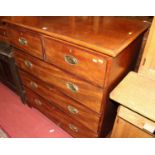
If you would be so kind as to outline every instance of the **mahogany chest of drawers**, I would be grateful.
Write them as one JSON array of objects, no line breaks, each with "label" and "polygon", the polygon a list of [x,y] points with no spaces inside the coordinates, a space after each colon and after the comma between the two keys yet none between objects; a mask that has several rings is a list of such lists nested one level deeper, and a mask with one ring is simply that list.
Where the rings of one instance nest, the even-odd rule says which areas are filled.
[{"label": "mahogany chest of drawers", "polygon": [[116,108],[108,98],[108,94],[117,83],[134,67],[141,43],[143,35],[147,27],[146,23],[135,20],[112,17],[17,17],[12,17],[11,20],[6,20],[8,37],[10,42],[14,47],[14,54],[24,88],[26,98],[25,103],[32,107],[36,108],[74,137],[105,137],[111,129],[113,124],[116,112]]}]

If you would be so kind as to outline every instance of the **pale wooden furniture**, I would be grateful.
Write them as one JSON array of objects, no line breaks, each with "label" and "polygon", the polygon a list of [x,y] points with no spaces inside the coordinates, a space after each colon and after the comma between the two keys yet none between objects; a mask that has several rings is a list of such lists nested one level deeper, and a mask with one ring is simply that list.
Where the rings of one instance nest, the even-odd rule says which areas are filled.
[{"label": "pale wooden furniture", "polygon": [[134,72],[130,72],[120,83],[111,93],[109,97],[116,101],[119,101],[119,103],[141,114],[146,117],[151,119],[151,120],[155,121],[155,81],[142,76]]},{"label": "pale wooden furniture", "polygon": [[[118,111],[111,137],[154,137],[155,135],[155,19],[154,19],[150,30],[147,42],[145,47],[144,52],[138,73],[132,72],[129,73],[120,83],[110,94],[110,98],[122,105]],[[127,107],[128,109],[124,108]]]},{"label": "pale wooden furniture", "polygon": [[154,19],[150,30],[147,42],[145,47],[144,52],[141,63],[139,69],[139,74],[144,75],[142,76],[147,76],[149,78],[155,79],[155,19]]},{"label": "pale wooden furniture", "polygon": [[118,112],[113,129],[111,136],[113,138],[153,138],[154,136],[155,123],[144,117],[129,109],[124,107],[125,106],[120,106],[118,110]]}]

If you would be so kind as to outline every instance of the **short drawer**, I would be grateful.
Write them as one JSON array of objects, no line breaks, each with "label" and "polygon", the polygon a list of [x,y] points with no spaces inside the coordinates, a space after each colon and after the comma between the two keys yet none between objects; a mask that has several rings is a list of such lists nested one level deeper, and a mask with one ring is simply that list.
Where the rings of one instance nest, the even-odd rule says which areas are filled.
[{"label": "short drawer", "polygon": [[54,103],[54,104],[62,110],[73,118],[77,120],[84,125],[93,131],[97,133],[100,121],[100,115],[97,115],[99,114],[93,112],[86,107],[82,106],[82,105],[75,101],[63,94],[53,87],[46,84],[35,78],[24,72],[20,70],[19,72],[23,85],[27,87],[50,102]]},{"label": "short drawer", "polygon": [[69,74],[65,72],[60,69],[53,66],[33,57],[26,55],[16,50],[15,53],[15,57],[17,65],[23,70],[27,72],[41,80],[49,84],[54,86],[60,90],[62,92],[68,96],[78,101],[87,107],[99,113],[100,111],[101,106],[102,102],[103,92],[102,88],[96,87],[84,81],[79,79],[76,77]]},{"label": "short drawer", "polygon": [[59,67],[88,81],[92,83],[101,87],[103,87],[104,83],[106,68],[106,59],[102,56],[96,55],[86,51],[87,50],[82,50],[78,48],[59,42],[54,40],[53,39],[44,37],[44,45],[46,56],[46,61],[55,65]]},{"label": "short drawer", "polygon": [[79,122],[75,120],[70,118],[70,117],[60,110],[51,104],[41,97],[34,93],[30,90],[27,88],[25,88],[26,91],[27,101],[30,105],[36,108],[44,114],[49,118],[55,122],[59,124],[60,128],[61,127],[71,135],[74,137],[84,138],[85,137],[98,137],[98,135],[85,127],[79,123]]},{"label": "short drawer", "polygon": [[42,45],[41,38],[37,33],[29,31],[26,29],[19,27],[21,28],[14,26],[9,26],[8,31],[8,36],[11,44],[12,44],[16,47],[20,49],[25,51],[27,53],[33,56],[37,57],[41,59],[43,59]]}]

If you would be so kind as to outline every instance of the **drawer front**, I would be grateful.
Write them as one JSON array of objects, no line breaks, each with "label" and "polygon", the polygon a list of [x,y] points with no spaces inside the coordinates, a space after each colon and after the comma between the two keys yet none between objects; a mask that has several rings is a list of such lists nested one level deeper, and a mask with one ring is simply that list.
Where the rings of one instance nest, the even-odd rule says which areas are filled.
[{"label": "drawer front", "polygon": [[16,47],[20,49],[25,51],[27,53],[33,56],[37,57],[41,59],[43,59],[42,44],[41,39],[39,35],[33,32],[29,31],[25,29],[19,28],[14,26],[10,26],[8,29],[8,34],[10,41],[11,45],[12,44]]},{"label": "drawer front", "polygon": [[73,119],[72,119],[67,115],[51,104],[36,94],[31,91],[30,89],[26,88],[25,89],[26,91],[27,101],[30,105],[38,109],[39,110],[49,118],[55,122],[59,124],[59,126],[63,128],[65,130],[71,135],[74,137],[97,137],[97,134],[96,134],[82,125],[78,122]]},{"label": "drawer front", "polygon": [[15,54],[16,62],[19,67],[23,70],[38,78],[43,81],[56,87],[62,92],[68,96],[78,101],[94,111],[98,112],[99,113],[100,111],[103,93],[103,90],[90,84],[64,72],[61,70],[55,67],[37,59],[27,55],[25,55],[20,52],[17,52],[16,50]]},{"label": "drawer front", "polygon": [[8,42],[8,39],[4,36],[0,35],[0,41],[4,42]]},{"label": "drawer front", "polygon": [[23,85],[34,91],[36,93],[44,98],[49,101],[53,103],[62,110],[69,115],[80,122],[87,127],[93,131],[97,133],[98,129],[100,118],[96,113],[94,113],[87,108],[83,106],[75,101],[67,97],[56,89],[48,85],[47,85],[39,80],[20,70],[19,72],[22,80]]},{"label": "drawer front", "polygon": [[[51,115],[55,109],[55,105],[54,107],[53,105],[48,103],[48,101],[44,100],[44,99],[33,92],[29,89],[25,87],[24,87],[26,98],[26,103],[31,106],[39,110],[40,111],[49,118],[51,117]],[[56,119],[55,118],[54,116],[52,119],[53,123],[54,122],[58,125],[60,124],[60,120]]]},{"label": "drawer front", "polygon": [[6,29],[0,28],[0,41],[8,42],[7,33]]},{"label": "drawer front", "polygon": [[106,59],[100,56],[94,55],[84,50],[79,49],[72,46],[55,41],[49,38],[44,38],[45,51],[46,55],[46,61],[55,65],[69,72],[77,75],[86,80],[95,84],[96,85],[103,87],[104,83],[105,74],[106,68]]},{"label": "drawer front", "polygon": [[6,29],[2,28],[0,28],[0,34],[1,36],[5,36],[6,38],[7,34]]},{"label": "drawer front", "polygon": [[111,138],[153,138],[153,135],[149,134],[145,131],[144,131],[140,129],[136,127],[138,126],[133,125],[127,121],[117,116],[115,122],[111,136]]}]

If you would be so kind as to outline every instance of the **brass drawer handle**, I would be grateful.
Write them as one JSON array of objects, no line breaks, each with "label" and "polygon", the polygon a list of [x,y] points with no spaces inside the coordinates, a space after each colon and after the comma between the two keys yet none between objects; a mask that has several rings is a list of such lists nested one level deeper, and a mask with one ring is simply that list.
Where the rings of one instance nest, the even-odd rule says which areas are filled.
[{"label": "brass drawer handle", "polygon": [[80,130],[74,125],[72,124],[69,124],[69,127],[72,131],[77,132]]},{"label": "brass drawer handle", "polygon": [[74,93],[78,92],[79,89],[78,86],[77,86],[74,84],[70,82],[66,83],[67,88],[73,92],[76,92]]},{"label": "brass drawer handle", "polygon": [[42,104],[42,102],[38,99],[34,99],[35,104],[39,105],[40,107]]},{"label": "brass drawer handle", "polygon": [[28,41],[24,38],[19,38],[18,40],[21,45],[27,45]]},{"label": "brass drawer handle", "polygon": [[38,88],[38,87],[37,83],[36,83],[32,81],[30,83],[31,88],[34,89]]},{"label": "brass drawer handle", "polygon": [[69,105],[68,104],[67,109],[68,109],[70,113],[74,114],[78,114],[79,112],[77,109]]},{"label": "brass drawer handle", "polygon": [[68,55],[66,55],[65,54],[64,59],[68,64],[73,65],[77,64],[78,62],[76,58],[72,56]]},{"label": "brass drawer handle", "polygon": [[33,64],[28,60],[24,60],[24,65],[25,63],[26,67],[31,68],[33,67]]}]

